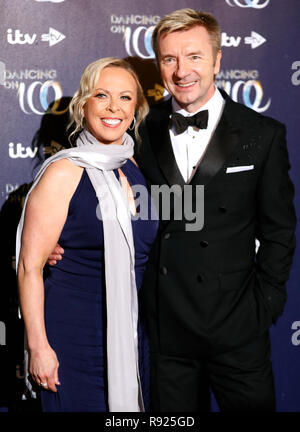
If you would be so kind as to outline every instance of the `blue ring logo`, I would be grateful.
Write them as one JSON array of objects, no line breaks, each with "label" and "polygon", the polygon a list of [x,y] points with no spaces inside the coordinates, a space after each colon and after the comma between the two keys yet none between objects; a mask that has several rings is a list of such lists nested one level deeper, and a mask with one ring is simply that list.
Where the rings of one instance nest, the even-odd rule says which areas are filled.
[{"label": "blue ring logo", "polygon": [[242,8],[250,8],[261,9],[265,7],[269,4],[270,0],[265,0],[265,2],[261,4],[260,5],[261,0],[226,0],[227,4],[232,7],[237,6],[241,7]]},{"label": "blue ring logo", "polygon": [[[152,34],[155,26],[146,27],[144,26],[138,26],[134,31],[129,27],[127,27],[124,33],[125,48],[128,55],[132,57],[132,50],[138,56],[145,59],[154,58],[155,56],[154,52],[152,48],[152,42],[151,44]],[[146,53],[141,52],[140,45],[144,46]],[[144,32],[144,37],[142,37],[142,32]],[[140,39],[143,41],[140,43]]]},{"label": "blue ring logo", "polygon": [[[60,115],[65,113],[68,109],[68,107],[62,111],[58,111],[61,99],[63,95],[62,89],[59,82],[51,80],[49,80],[43,83],[39,81],[32,82],[26,90],[25,82],[21,82],[18,89],[19,103],[20,107],[25,114],[29,114],[34,113],[38,115],[42,115],[47,112],[51,112],[51,114]],[[49,89],[51,89],[54,94],[53,100],[55,101],[52,107],[49,109],[48,97]],[[39,103],[43,111],[38,108],[34,103],[35,98],[39,99]],[[25,106],[25,102],[27,102],[27,106],[29,107],[30,111],[27,110]],[[40,87],[39,91],[35,90]],[[33,96],[37,93],[36,97]]]}]

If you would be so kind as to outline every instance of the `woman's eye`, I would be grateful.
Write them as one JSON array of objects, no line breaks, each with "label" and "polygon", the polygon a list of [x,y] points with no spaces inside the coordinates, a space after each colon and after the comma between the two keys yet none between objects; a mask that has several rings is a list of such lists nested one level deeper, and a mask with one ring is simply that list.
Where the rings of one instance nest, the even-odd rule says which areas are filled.
[{"label": "woman's eye", "polygon": [[131,100],[131,97],[127,95],[123,95],[122,97],[121,95],[121,99],[126,100]]},{"label": "woman's eye", "polygon": [[105,98],[106,96],[107,95],[103,93],[99,93],[95,95],[95,97],[100,98]]}]

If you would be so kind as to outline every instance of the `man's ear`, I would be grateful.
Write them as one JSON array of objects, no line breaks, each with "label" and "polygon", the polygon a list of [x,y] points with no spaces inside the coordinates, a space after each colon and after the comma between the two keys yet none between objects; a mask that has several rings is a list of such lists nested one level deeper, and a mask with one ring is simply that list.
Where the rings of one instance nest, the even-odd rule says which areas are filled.
[{"label": "man's ear", "polygon": [[221,64],[222,52],[220,49],[217,53],[214,66],[214,75],[217,75],[219,73]]}]

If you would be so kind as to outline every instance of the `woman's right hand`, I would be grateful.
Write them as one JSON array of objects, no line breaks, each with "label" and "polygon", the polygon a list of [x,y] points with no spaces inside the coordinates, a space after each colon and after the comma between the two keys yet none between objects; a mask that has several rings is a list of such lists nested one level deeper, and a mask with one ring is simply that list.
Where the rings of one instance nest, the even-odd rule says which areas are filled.
[{"label": "woman's right hand", "polygon": [[56,385],[60,385],[58,375],[58,371],[59,363],[56,354],[53,349],[49,346],[45,347],[45,348],[37,350],[30,350],[29,372],[33,380],[40,386],[48,390],[55,392],[57,392]]}]

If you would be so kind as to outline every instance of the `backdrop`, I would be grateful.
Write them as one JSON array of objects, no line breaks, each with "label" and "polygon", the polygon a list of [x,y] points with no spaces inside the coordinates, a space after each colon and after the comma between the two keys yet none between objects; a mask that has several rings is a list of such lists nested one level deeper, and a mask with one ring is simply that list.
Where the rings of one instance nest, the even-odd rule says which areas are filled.
[{"label": "backdrop", "polygon": [[[160,100],[165,94],[156,70],[151,45],[151,35],[154,27],[161,17],[174,10],[186,7],[207,11],[215,15],[221,25],[223,54],[221,71],[216,80],[217,85],[225,89],[233,99],[286,124],[292,176],[296,189],[295,204],[299,215],[300,152],[298,141],[300,74],[300,0],[154,0],[150,1],[132,0],[1,0],[0,74],[1,157],[0,162],[0,232],[2,244],[0,256],[1,274],[10,279],[1,285],[0,314],[0,348],[1,364],[7,363],[1,384],[5,380],[10,391],[2,392],[0,404],[5,405],[18,397],[22,379],[22,328],[17,316],[17,307],[13,257],[15,229],[19,218],[22,201],[35,172],[44,158],[68,144],[64,130],[66,119],[66,109],[69,99],[77,89],[83,68],[90,62],[104,56],[130,57],[139,72],[149,102],[154,103]],[[300,272],[298,247],[288,286],[288,299],[284,314],[271,330],[272,342],[272,354],[279,411],[300,411]]]}]

